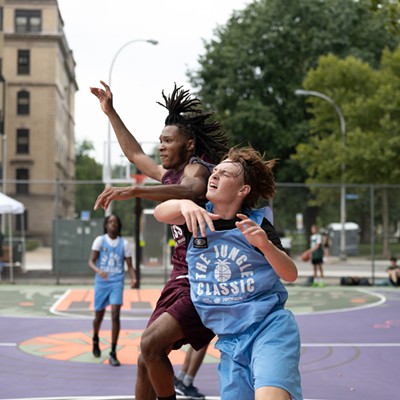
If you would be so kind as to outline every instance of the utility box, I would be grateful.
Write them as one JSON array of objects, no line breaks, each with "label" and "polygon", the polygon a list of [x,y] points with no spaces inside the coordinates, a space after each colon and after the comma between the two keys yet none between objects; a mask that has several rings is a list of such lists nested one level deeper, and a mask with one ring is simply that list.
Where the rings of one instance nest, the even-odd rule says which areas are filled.
[{"label": "utility box", "polygon": [[142,265],[145,267],[164,267],[164,261],[165,247],[167,243],[167,230],[169,226],[156,220],[154,216],[154,209],[143,209],[143,217],[141,230],[142,260]]},{"label": "utility box", "polygon": [[[346,222],[344,225],[345,229],[346,247],[345,245],[346,255],[359,255],[360,229],[359,225],[353,222]],[[332,223],[328,225],[328,231],[330,243],[329,250],[330,255],[335,256],[340,256],[340,240],[342,229],[342,223]]]},{"label": "utility box", "polygon": [[66,220],[58,219],[53,221],[53,235],[52,252],[53,258],[52,262],[53,268],[53,272],[58,275],[94,275],[88,266],[88,261],[91,253],[91,249],[94,239],[98,236],[104,234],[104,219],[76,220]]}]

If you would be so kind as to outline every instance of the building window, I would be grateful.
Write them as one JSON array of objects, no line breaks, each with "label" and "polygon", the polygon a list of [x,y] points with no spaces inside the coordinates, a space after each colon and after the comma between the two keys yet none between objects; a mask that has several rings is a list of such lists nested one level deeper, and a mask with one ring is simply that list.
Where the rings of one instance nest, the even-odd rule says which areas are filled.
[{"label": "building window", "polygon": [[19,75],[28,75],[30,72],[30,50],[18,50],[17,66],[18,66],[17,70]]},{"label": "building window", "polygon": [[29,115],[30,111],[30,94],[28,91],[22,90],[17,93],[17,114],[20,115]]},{"label": "building window", "polygon": [[[16,188],[16,194],[24,195],[29,194],[29,183],[26,181],[29,181],[29,170],[25,168],[20,168],[16,170],[16,181],[17,179]],[[23,182],[17,182],[19,181],[25,181]]]},{"label": "building window", "polygon": [[16,153],[19,154],[29,154],[29,129],[17,129],[16,144]]},{"label": "building window", "polygon": [[15,10],[15,33],[40,33],[41,31],[42,18],[41,14],[41,10]]}]

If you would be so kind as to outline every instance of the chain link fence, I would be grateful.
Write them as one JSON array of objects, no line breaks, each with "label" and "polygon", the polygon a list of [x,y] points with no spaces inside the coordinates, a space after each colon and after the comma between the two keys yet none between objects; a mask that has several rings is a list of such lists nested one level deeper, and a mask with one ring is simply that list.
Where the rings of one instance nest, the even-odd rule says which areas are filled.
[{"label": "chain link fence", "polygon": [[[6,181],[7,195],[23,203],[26,209],[24,218],[18,215],[13,217],[13,228],[15,240],[24,242],[26,251],[30,251],[38,246],[52,247],[52,271],[58,279],[72,274],[91,275],[87,263],[93,238],[103,232],[104,209],[94,210],[93,207],[97,197],[105,187],[102,181],[30,181]],[[372,259],[387,259],[392,256],[400,255],[400,185],[384,185],[362,184],[345,186],[346,213],[345,217],[346,251],[348,257],[357,256]],[[274,225],[291,255],[295,257],[307,248],[311,225],[316,224],[322,230],[329,234],[332,255],[339,253],[342,211],[341,206],[342,186],[338,184],[316,184],[312,185],[287,183],[278,183],[276,197],[268,204],[273,210]],[[112,202],[112,212],[121,218],[123,226],[122,235],[130,241],[135,255],[135,264],[142,266],[140,279],[146,279],[157,276],[160,280],[166,280],[169,274],[172,248],[171,236],[168,227],[158,223],[154,219],[152,212],[157,203],[143,198]],[[126,186],[130,184],[124,181],[113,186]],[[3,234],[8,228],[2,224]],[[24,239],[20,236],[24,230]]]}]

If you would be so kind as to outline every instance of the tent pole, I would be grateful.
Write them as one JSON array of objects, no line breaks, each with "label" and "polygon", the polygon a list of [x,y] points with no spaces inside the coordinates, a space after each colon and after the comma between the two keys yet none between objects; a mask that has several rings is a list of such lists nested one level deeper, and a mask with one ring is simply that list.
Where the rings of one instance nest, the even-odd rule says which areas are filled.
[{"label": "tent pole", "polygon": [[9,214],[8,222],[9,228],[9,250],[10,270],[10,282],[13,283],[14,281],[14,273],[13,269],[14,265],[13,260],[13,252],[12,233],[12,222],[11,217],[12,219],[12,214]]}]

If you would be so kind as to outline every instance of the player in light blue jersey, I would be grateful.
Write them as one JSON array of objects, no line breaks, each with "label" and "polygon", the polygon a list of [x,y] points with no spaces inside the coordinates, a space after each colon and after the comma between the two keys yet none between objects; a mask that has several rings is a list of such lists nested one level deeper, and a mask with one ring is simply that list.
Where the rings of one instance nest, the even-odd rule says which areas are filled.
[{"label": "player in light blue jersey", "polygon": [[99,332],[105,313],[107,305],[111,305],[112,334],[111,343],[111,350],[109,356],[109,363],[113,366],[121,365],[116,355],[117,345],[120,329],[120,311],[123,300],[124,278],[124,264],[126,263],[131,280],[130,287],[135,289],[136,283],[135,271],[132,264],[132,257],[129,244],[126,239],[121,237],[121,230],[122,226],[119,217],[112,215],[105,218],[104,225],[104,235],[98,236],[93,243],[90,257],[88,263],[89,268],[95,272],[95,294],[94,298],[95,316],[93,323],[93,355],[97,358],[101,356],[101,351],[99,345]]},{"label": "player in light blue jersey", "polygon": [[154,215],[159,221],[177,224],[186,223],[193,236],[188,246],[187,257],[192,300],[204,324],[218,335],[216,346],[222,353],[219,368],[221,400],[253,399],[258,400],[302,400],[299,368],[300,350],[300,339],[298,327],[293,314],[285,306],[288,294],[280,279],[293,283],[297,278],[297,268],[293,261],[280,247],[273,243],[267,234],[270,223],[265,219],[265,209],[255,209],[259,198],[271,199],[275,192],[275,183],[272,171],[275,160],[264,161],[261,155],[251,147],[241,148],[232,148],[221,163],[217,165],[209,179],[207,194],[208,203],[205,210],[188,200],[169,200],[157,206]]}]

